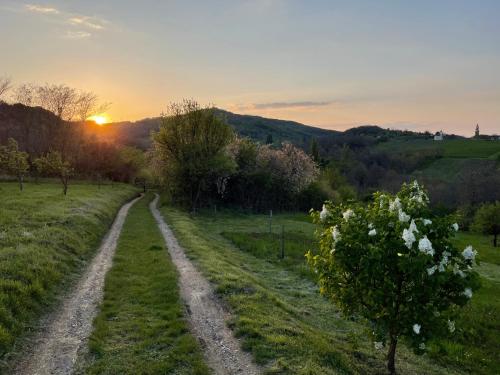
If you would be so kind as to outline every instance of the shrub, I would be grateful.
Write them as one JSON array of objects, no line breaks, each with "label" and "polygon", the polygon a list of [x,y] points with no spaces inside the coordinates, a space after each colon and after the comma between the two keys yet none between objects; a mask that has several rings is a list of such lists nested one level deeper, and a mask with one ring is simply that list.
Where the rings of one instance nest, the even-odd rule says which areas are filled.
[{"label": "shrub", "polygon": [[358,203],[343,204],[336,206],[327,201],[321,212],[311,212],[315,222],[322,225],[320,233],[320,250],[317,255],[307,254],[308,261],[318,276],[321,293],[329,297],[348,315],[361,315],[371,323],[375,347],[381,349],[388,343],[388,369],[391,374],[395,373],[395,354],[398,341],[404,339],[420,354],[425,352],[425,344],[429,339],[450,334],[455,330],[454,319],[460,307],[466,305],[479,285],[478,274],[471,270],[476,253],[471,246],[460,252],[450,240],[459,228],[452,216],[438,217],[431,215],[426,194],[415,181],[413,184],[405,184],[396,196],[375,192],[373,201],[365,206]]}]

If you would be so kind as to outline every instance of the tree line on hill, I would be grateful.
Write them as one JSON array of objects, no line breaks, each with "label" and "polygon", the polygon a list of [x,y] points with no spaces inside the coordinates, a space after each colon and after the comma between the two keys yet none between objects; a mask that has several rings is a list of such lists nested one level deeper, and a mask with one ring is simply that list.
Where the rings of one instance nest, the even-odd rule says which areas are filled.
[{"label": "tree line on hill", "polygon": [[[106,179],[116,181],[129,181],[141,173],[145,173],[146,163],[144,152],[134,147],[124,147],[96,137],[91,130],[95,131],[96,125],[84,119],[101,111],[108,105],[100,103],[97,96],[90,92],[83,92],[64,85],[30,85],[19,85],[14,91],[13,100],[17,103],[11,104],[0,101],[0,145],[5,145],[2,150],[4,162],[3,172],[14,175],[21,182],[25,175],[55,177],[61,180],[65,193],[69,177],[93,179],[99,182]],[[9,87],[4,80],[2,93],[4,95]],[[13,160],[23,161],[14,169]]]}]

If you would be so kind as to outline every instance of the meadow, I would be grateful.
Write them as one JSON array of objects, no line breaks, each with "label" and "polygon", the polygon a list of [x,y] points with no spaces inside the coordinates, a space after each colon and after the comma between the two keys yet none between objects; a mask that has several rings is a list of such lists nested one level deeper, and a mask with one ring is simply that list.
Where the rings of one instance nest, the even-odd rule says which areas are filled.
[{"label": "meadow", "polygon": [[[230,212],[214,214],[207,212],[195,217],[164,205],[162,211],[190,258],[194,260],[202,272],[215,284],[217,293],[234,313],[230,325],[243,342],[243,348],[251,352],[258,363],[264,366],[267,374],[290,374],[385,373],[385,351],[376,351],[367,336],[369,325],[357,317],[343,317],[332,304],[320,295],[302,255],[314,241],[313,235],[315,227],[305,219],[305,215],[274,215],[273,220],[273,234],[269,234],[269,218],[265,215],[246,215]],[[500,286],[498,282],[484,277],[482,290],[476,294],[471,305],[457,324],[457,336],[454,342],[432,343],[430,353],[420,357],[415,355],[403,345],[399,347],[397,365],[401,373],[410,374],[474,373],[483,374],[494,373],[499,364],[495,354],[498,350],[498,319],[493,315],[498,309],[497,295]],[[281,224],[285,229],[285,260],[280,259]],[[488,252],[484,252],[483,261],[488,260]]]},{"label": "meadow", "polygon": [[68,289],[97,249],[99,243],[109,227],[121,205],[138,193],[131,185],[119,184],[103,187],[87,184],[73,184],[64,198],[60,184],[47,183],[39,184],[29,183],[25,185],[25,190],[20,192],[17,183],[0,183],[0,273],[2,277],[0,281],[0,357],[5,357],[5,353],[17,350],[23,344],[15,339],[35,329],[40,317],[55,308],[58,298]]},{"label": "meadow", "polygon": [[185,310],[179,295],[177,283],[177,270],[171,261],[159,231],[148,207],[153,195],[149,193],[131,208],[118,243],[112,267],[106,276],[104,297],[99,313],[94,322],[94,329],[89,342],[89,353],[85,362],[79,365],[81,373],[90,374],[164,374],[168,373],[198,375],[210,373],[206,365],[198,342],[190,333],[184,315]]},{"label": "meadow", "polygon": [[[279,260],[279,246],[275,243],[265,244],[264,238],[269,235],[269,223],[267,215],[246,215],[234,213],[203,214],[194,218],[180,211],[164,206],[162,212],[189,256],[195,262],[206,277],[214,283],[217,292],[233,314],[233,318],[229,323],[236,335],[242,339],[243,348],[253,354],[255,360],[264,367],[267,374],[324,374],[385,373],[385,351],[375,351],[373,343],[366,339],[367,323],[356,317],[344,318],[329,301],[319,295],[317,286],[312,282],[312,276],[304,265],[302,244],[305,240],[307,245],[313,243],[314,225],[305,221],[305,215],[276,215],[273,219],[273,231],[278,234],[275,238],[278,242],[282,224],[285,228],[285,261]],[[452,363],[438,363],[426,356],[420,358],[401,345],[397,364],[401,373],[422,374],[463,373],[462,369]],[[293,243],[294,239],[298,239],[299,245]]]}]

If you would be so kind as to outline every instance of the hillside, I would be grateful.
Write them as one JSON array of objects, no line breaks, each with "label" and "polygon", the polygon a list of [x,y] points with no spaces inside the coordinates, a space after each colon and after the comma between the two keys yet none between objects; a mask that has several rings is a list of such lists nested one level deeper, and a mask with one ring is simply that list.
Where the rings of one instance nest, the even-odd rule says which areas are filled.
[{"label": "hillside", "polygon": [[[297,122],[266,118],[257,116],[243,115],[233,113],[223,110],[217,109],[218,114],[227,121],[240,136],[248,137],[263,143],[271,136],[274,143],[278,144],[284,141],[288,141],[302,147],[308,147],[312,139],[339,134],[339,132],[304,125]],[[97,127],[94,131],[97,136],[113,140],[118,143],[135,146],[146,150],[151,145],[150,134],[158,129],[161,120],[158,117],[145,119],[134,122],[125,122],[111,123],[103,127]]]}]

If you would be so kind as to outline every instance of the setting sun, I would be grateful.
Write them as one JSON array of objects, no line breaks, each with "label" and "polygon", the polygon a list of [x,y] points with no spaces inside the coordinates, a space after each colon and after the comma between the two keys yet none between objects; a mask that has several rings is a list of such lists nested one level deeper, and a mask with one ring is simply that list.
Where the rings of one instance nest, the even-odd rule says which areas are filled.
[{"label": "setting sun", "polygon": [[106,115],[95,115],[89,117],[88,120],[93,121],[97,124],[100,125],[104,125],[110,121]]}]

